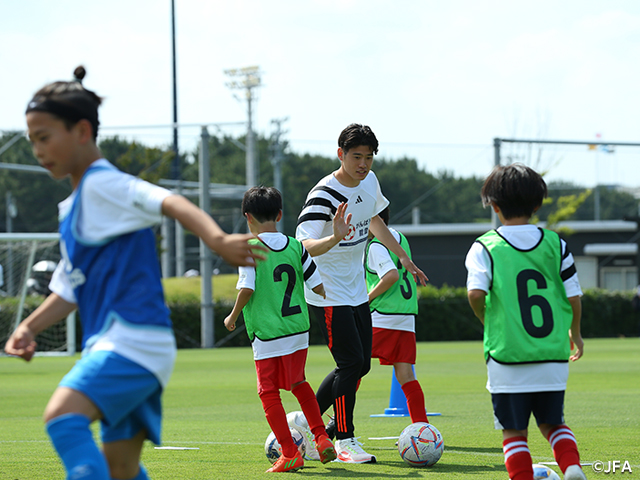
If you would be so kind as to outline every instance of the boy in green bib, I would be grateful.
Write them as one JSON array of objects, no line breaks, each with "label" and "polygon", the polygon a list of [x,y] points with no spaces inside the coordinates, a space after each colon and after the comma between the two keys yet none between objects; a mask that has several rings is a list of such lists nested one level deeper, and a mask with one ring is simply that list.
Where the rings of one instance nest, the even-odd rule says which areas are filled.
[{"label": "boy in green bib", "polygon": [[[416,362],[415,316],[418,312],[418,304],[417,285],[413,277],[400,261],[397,256],[386,247],[370,232],[370,240],[367,244],[364,259],[365,277],[369,299],[369,307],[371,312],[373,332],[372,343],[372,358],[378,358],[381,365],[393,365],[395,375],[405,395],[410,416],[412,423],[420,422],[429,423],[426,413],[424,393],[420,384],[416,378],[413,368]],[[409,242],[401,232],[389,227],[390,232],[411,259],[412,257]],[[378,214],[388,227],[390,214],[388,206]]]},{"label": "boy in green bib", "polygon": [[[531,414],[535,417],[539,430],[549,442],[565,480],[584,480],[575,436],[563,420],[564,394],[569,373],[568,360],[575,361],[582,357],[584,345],[580,331],[582,293],[573,258],[565,242],[554,232],[528,223],[547,195],[547,187],[541,175],[520,163],[507,166],[497,166],[485,180],[481,193],[483,204],[492,207],[503,225],[479,237],[466,256],[468,299],[475,314],[484,325],[484,351],[488,374],[487,388],[492,396],[495,428],[503,430],[503,449],[507,471],[511,480],[533,480],[532,460],[527,441],[527,430]],[[576,350],[571,354],[572,342]]]},{"label": "boy in green bib", "polygon": [[227,329],[233,331],[239,315],[243,312],[247,332],[251,341],[256,368],[258,392],[265,412],[266,418],[282,449],[282,454],[276,462],[267,472],[297,471],[305,464],[303,458],[293,442],[279,390],[291,391],[298,400],[313,435],[319,461],[326,463],[336,458],[336,452],[326,433],[325,428],[314,392],[305,378],[305,366],[309,340],[310,323],[303,287],[304,283],[317,294],[324,297],[325,293],[321,277],[312,258],[300,242],[277,231],[276,225],[282,216],[282,199],[279,191],[272,187],[257,186],[248,190],[243,197],[242,211],[251,232],[256,236],[255,243],[264,244],[269,250],[267,258],[250,268],[239,268],[238,293],[234,308],[224,322]]}]

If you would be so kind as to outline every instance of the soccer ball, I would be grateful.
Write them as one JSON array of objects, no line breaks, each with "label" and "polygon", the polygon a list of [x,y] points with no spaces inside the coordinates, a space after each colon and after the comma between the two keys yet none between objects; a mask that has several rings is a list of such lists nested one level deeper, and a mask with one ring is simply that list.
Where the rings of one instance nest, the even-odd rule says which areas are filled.
[{"label": "soccer ball", "polygon": [[542,480],[546,479],[551,480],[561,480],[560,476],[553,470],[548,467],[544,465],[537,464],[533,464],[534,480]]},{"label": "soccer ball", "polygon": [[[282,455],[282,449],[273,432],[271,432],[268,436],[265,442],[265,453],[267,458],[271,463],[275,463],[278,458]],[[306,449],[305,448],[304,438],[302,434],[293,428],[289,428],[295,445],[299,448],[300,453],[304,455]]]},{"label": "soccer ball", "polygon": [[444,450],[444,443],[441,435],[437,428],[432,425],[427,423],[418,422],[410,425],[405,428],[400,435],[398,442],[398,449],[401,457],[408,465],[417,467],[431,466],[438,462]]},{"label": "soccer ball", "polygon": [[306,417],[302,411],[294,411],[287,414],[287,419],[289,427],[298,431],[304,437],[305,451],[304,460],[320,460],[319,455],[317,452],[314,436],[308,424]]}]

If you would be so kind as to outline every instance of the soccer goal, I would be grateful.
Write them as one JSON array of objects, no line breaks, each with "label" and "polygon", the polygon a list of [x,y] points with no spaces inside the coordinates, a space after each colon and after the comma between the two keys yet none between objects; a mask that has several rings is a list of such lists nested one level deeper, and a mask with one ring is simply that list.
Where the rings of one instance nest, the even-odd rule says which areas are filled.
[{"label": "soccer goal", "polygon": [[[48,294],[48,285],[53,269],[60,259],[59,246],[59,235],[55,233],[0,233],[0,345],[2,349],[0,354],[4,353],[4,345],[16,326],[42,303]],[[64,320],[40,333],[37,337],[37,355],[73,355],[76,351],[75,312]]]}]

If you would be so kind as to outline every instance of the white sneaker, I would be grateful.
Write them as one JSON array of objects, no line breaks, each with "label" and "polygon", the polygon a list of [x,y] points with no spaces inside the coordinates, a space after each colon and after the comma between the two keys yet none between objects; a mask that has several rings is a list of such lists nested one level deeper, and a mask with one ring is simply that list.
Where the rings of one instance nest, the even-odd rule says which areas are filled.
[{"label": "white sneaker", "polygon": [[335,441],[335,447],[337,455],[336,461],[347,463],[375,463],[377,458],[373,455],[367,453],[362,449],[361,444],[355,436],[347,439],[339,439]]},{"label": "white sneaker", "polygon": [[316,449],[316,445],[314,436],[302,411],[297,411],[287,414],[287,419],[289,427],[294,429],[301,433],[304,439],[305,449],[304,460],[315,460],[319,461],[320,457]]},{"label": "white sneaker", "polygon": [[583,471],[579,465],[570,465],[566,470],[564,474],[564,480],[586,480],[586,477]]}]

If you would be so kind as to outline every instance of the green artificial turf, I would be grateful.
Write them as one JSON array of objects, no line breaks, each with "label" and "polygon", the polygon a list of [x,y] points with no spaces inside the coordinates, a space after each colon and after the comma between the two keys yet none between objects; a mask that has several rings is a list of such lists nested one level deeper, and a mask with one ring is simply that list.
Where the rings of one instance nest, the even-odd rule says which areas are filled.
[{"label": "green artificial turf", "polygon": [[[402,461],[392,440],[376,440],[371,437],[398,436],[410,418],[371,418],[371,414],[381,414],[389,404],[392,369],[375,363],[359,389],[355,414],[356,433],[366,450],[378,456],[377,464],[350,465],[309,461],[295,478],[410,479],[425,478],[495,480],[508,478],[504,467],[500,432],[494,430],[490,394],[485,390],[486,372],[480,342],[419,343],[416,372],[425,393],[428,412],[443,413],[430,419],[443,435],[446,449],[440,461],[432,468],[412,468]],[[264,442],[270,431],[256,392],[254,365],[250,348],[228,348],[213,350],[180,350],[173,376],[164,396],[163,446],[195,448],[199,450],[159,450],[149,443],[144,447],[143,460],[153,480],[263,478],[272,476],[264,473],[270,465],[264,454]],[[589,339],[586,344],[585,357],[571,365],[565,405],[565,421],[575,432],[583,462],[628,461],[633,472],[627,478],[640,474],[640,339]],[[48,399],[60,379],[77,358],[61,357],[37,357],[29,364],[14,358],[0,357],[0,479],[45,480],[64,478],[63,469],[44,431],[41,415]],[[314,390],[334,365],[326,346],[310,347],[307,363],[307,377]],[[530,449],[534,462],[554,462],[551,450],[532,422],[530,426]],[[281,392],[286,412],[300,410],[291,392]],[[597,478],[606,474],[596,474],[586,465],[587,478]]]}]

